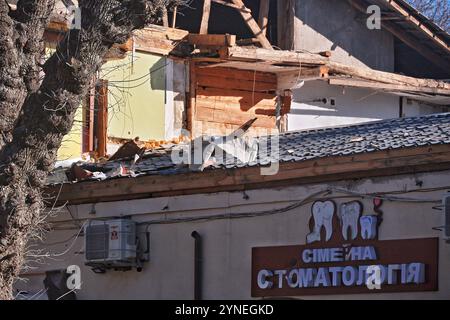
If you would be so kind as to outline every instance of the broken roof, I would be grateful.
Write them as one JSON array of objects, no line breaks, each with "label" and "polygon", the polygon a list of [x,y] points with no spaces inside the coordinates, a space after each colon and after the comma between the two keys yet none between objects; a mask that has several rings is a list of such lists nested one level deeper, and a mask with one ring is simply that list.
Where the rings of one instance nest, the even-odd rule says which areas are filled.
[{"label": "broken roof", "polygon": [[[271,149],[269,142],[272,136],[256,138],[259,146],[257,159],[248,163],[244,163],[234,158],[229,158],[223,161],[219,158],[205,170],[230,169],[235,169],[243,167],[255,167],[266,166],[273,162],[299,162],[330,157],[336,157],[370,153],[379,151],[437,145],[450,145],[450,113],[445,113],[416,117],[385,120],[356,125],[313,130],[300,131],[284,133],[279,135],[279,150]],[[149,151],[143,155],[141,160],[134,164],[134,158],[109,161],[103,164],[80,164],[81,168],[94,172],[103,173],[100,178],[96,175],[89,176],[88,180],[99,180],[150,175],[173,175],[190,172],[189,166],[174,164],[170,155],[176,145],[169,145]],[[61,180],[62,174],[66,169],[59,167],[49,178],[48,183],[68,182],[66,178]]]}]

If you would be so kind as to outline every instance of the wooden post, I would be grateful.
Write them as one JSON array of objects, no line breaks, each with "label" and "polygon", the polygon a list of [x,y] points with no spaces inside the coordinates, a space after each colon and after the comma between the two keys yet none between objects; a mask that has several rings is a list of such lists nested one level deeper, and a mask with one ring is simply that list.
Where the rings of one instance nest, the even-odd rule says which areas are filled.
[{"label": "wooden post", "polygon": [[169,23],[167,10],[165,7],[163,10],[163,16],[162,18],[163,22],[163,26],[165,27],[169,27]]},{"label": "wooden post", "polygon": [[200,30],[199,34],[207,34],[208,32],[208,27],[210,14],[211,4],[211,0],[204,0],[203,12]]},{"label": "wooden post", "polygon": [[96,130],[97,146],[96,150],[99,158],[106,156],[107,146],[107,134],[108,112],[108,81],[106,80],[100,79],[97,84],[97,90],[96,97],[97,101],[96,105],[97,109],[97,123],[95,130]]},{"label": "wooden post", "polygon": [[263,35],[266,36],[267,32],[269,16],[270,0],[260,0],[259,18],[258,21],[259,26],[262,31]]},{"label": "wooden post", "polygon": [[177,7],[175,7],[173,11],[172,24],[172,28],[176,28],[176,24],[177,12]]},{"label": "wooden post", "polygon": [[[266,37],[256,21],[254,19],[251,13],[250,13],[246,11],[239,10],[239,12],[250,29],[258,40],[263,48],[268,49],[273,49],[272,46]],[[246,8],[245,5],[242,0],[232,0],[233,3],[241,8]]]}]

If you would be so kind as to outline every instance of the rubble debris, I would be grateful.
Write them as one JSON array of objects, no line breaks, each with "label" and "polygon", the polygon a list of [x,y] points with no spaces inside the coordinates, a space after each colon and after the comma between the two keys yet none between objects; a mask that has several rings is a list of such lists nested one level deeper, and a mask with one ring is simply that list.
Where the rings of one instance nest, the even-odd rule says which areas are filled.
[{"label": "rubble debris", "polygon": [[127,158],[135,157],[135,155],[142,156],[146,150],[146,149],[147,148],[143,147],[142,148],[138,146],[139,141],[139,137],[137,137],[133,140],[129,141],[123,145],[118,149],[116,153],[109,158],[109,161],[112,161]]}]

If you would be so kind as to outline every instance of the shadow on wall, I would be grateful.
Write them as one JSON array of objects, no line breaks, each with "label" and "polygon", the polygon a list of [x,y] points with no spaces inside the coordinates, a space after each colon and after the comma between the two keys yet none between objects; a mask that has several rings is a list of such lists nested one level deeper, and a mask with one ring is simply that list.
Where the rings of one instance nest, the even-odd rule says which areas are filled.
[{"label": "shadow on wall", "polygon": [[160,58],[156,63],[152,65],[149,71],[150,73],[150,79],[151,89],[154,90],[160,90],[165,91],[167,86],[166,75],[167,59],[165,58]]},{"label": "shadow on wall", "polygon": [[296,16],[302,22],[297,31],[296,48],[316,52],[330,50],[336,50],[335,57],[347,60],[352,58],[358,60],[372,68],[385,71],[394,71],[394,44],[393,37],[387,31],[379,30],[370,30],[367,28],[364,15],[360,13],[346,1],[336,0],[302,0],[296,2]]}]

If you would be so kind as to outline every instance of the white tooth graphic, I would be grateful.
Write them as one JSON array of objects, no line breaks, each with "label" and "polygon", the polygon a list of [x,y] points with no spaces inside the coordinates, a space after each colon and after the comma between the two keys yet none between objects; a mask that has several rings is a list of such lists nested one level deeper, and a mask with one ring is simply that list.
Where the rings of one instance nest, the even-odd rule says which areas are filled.
[{"label": "white tooth graphic", "polygon": [[361,231],[361,235],[363,239],[367,240],[371,240],[376,238],[377,234],[377,225],[378,217],[376,216],[362,216],[360,219]]},{"label": "white tooth graphic", "polygon": [[322,240],[320,233],[323,226],[326,231],[326,241],[329,241],[332,235],[333,230],[332,229],[332,220],[335,210],[335,206],[334,202],[330,201],[326,201],[322,202],[317,200],[312,207],[312,213],[314,220],[314,227],[313,232],[307,235],[307,243],[311,243]]},{"label": "white tooth graphic", "polygon": [[342,234],[345,240],[349,240],[347,234],[348,236],[348,228],[352,229],[351,230],[351,239],[353,240],[357,238],[358,232],[358,223],[359,217],[362,211],[362,206],[360,202],[356,201],[346,203],[342,204],[340,208],[340,215],[342,227]]}]

